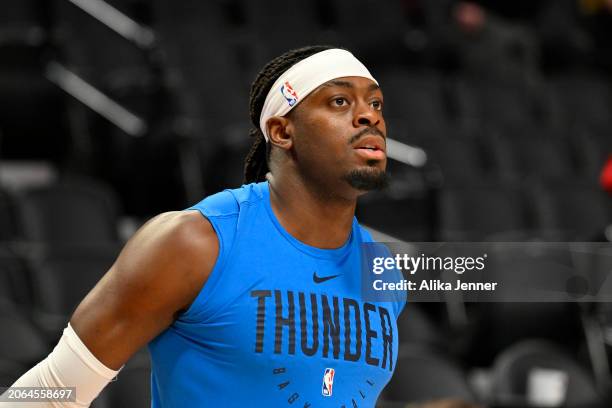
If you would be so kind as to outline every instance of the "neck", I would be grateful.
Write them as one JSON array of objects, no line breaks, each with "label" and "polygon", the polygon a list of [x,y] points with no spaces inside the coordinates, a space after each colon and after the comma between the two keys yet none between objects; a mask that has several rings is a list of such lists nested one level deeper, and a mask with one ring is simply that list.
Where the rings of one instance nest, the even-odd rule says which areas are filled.
[{"label": "neck", "polygon": [[270,185],[270,197],[272,209],[281,224],[293,237],[306,244],[317,248],[330,249],[341,247],[347,240],[350,234],[356,206],[356,199],[347,199],[324,192],[314,186],[309,186],[302,178],[279,175],[273,176],[269,173],[267,177]]}]

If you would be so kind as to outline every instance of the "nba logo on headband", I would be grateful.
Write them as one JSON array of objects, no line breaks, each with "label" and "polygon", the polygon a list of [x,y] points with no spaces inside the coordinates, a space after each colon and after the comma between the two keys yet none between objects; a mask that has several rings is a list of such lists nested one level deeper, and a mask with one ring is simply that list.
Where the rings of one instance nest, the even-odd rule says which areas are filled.
[{"label": "nba logo on headband", "polygon": [[291,86],[287,80],[281,87],[281,92],[290,107],[294,106],[297,102],[298,98],[297,94]]},{"label": "nba logo on headband", "polygon": [[277,79],[269,90],[262,108],[259,120],[259,126],[266,141],[270,141],[267,131],[267,120],[274,116],[285,116],[300,103],[301,99],[306,97],[318,87],[323,84],[336,78],[356,76],[371,79],[374,83],[378,84],[364,65],[349,52],[341,49],[327,49],[304,59],[292,66]]}]

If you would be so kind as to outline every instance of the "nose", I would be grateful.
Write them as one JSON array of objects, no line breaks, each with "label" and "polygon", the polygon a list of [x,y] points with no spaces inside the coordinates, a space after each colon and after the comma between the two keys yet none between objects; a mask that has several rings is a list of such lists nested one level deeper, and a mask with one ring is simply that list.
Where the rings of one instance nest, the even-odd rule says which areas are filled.
[{"label": "nose", "polygon": [[364,102],[359,104],[355,112],[353,123],[354,127],[369,126],[377,126],[380,122],[380,112],[375,110],[367,103]]}]

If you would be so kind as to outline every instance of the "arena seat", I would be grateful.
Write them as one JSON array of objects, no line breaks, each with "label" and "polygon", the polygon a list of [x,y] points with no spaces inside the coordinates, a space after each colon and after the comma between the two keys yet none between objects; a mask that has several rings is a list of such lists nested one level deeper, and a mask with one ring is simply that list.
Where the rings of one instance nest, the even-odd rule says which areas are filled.
[{"label": "arena seat", "polygon": [[475,330],[468,348],[465,360],[471,365],[478,366],[489,366],[497,354],[505,348],[520,340],[534,337],[546,339],[574,351],[578,350],[584,339],[580,318],[580,311],[575,303],[543,302],[505,302],[468,305],[469,314]]},{"label": "arena seat", "polygon": [[612,155],[612,139],[609,134],[609,129],[588,129],[580,131],[572,138],[573,147],[576,152],[582,175],[585,182],[594,181],[598,180],[603,167],[609,155]]},{"label": "arena seat", "polygon": [[[406,22],[404,4],[399,0],[391,0],[383,2],[372,0],[333,0],[328,3],[332,10],[327,12],[334,16],[331,28],[336,29],[340,37],[339,44],[351,48],[367,65],[388,66],[399,65],[406,63],[408,50],[405,44],[405,35],[408,30],[408,26]],[[363,16],[368,16],[368,29],[364,29]]]},{"label": "arena seat", "polygon": [[73,182],[68,182],[59,184],[27,190],[18,196],[19,210],[26,240],[41,243],[66,244],[105,244],[117,242],[118,238],[116,229],[118,209],[116,199],[111,191],[98,183]]},{"label": "arena seat", "polygon": [[609,197],[594,183],[585,184],[581,183],[549,183],[545,185],[537,184],[532,187],[531,192],[534,203],[535,224],[540,231],[557,231],[568,240],[581,241],[590,241],[603,239],[604,230],[606,226],[612,223],[612,203]]},{"label": "arena seat", "polygon": [[39,248],[31,256],[30,262],[33,290],[33,317],[38,327],[42,329],[49,339],[58,338],[67,323],[70,315],[78,304],[95,285],[112,265],[119,251],[119,246],[111,244],[106,246],[98,245],[89,247],[82,245],[46,247]]},{"label": "arena seat", "polygon": [[198,142],[198,152],[202,166],[202,173],[204,177],[204,181],[206,193],[208,195],[221,191],[226,188],[236,188],[242,184],[244,177],[244,161],[254,140],[249,135],[249,131],[252,126],[249,122],[241,121],[225,128],[220,131],[222,136],[218,139],[202,140]]},{"label": "arena seat", "polygon": [[24,308],[28,308],[31,304],[31,288],[26,266],[24,260],[19,256],[10,247],[0,245],[0,304],[6,304],[17,305]]},{"label": "arena seat", "polygon": [[329,14],[329,10],[325,10],[325,2],[287,2],[280,0],[264,0],[256,3],[248,0],[240,2],[244,10],[246,27],[252,40],[256,40],[258,55],[257,54],[258,66],[262,64],[287,50],[302,47],[308,44],[325,44],[334,43],[335,36],[327,30],[322,21],[325,16]]},{"label": "arena seat", "polygon": [[[356,215],[359,221],[397,239],[414,242],[429,241],[433,239],[434,208],[436,191],[428,186],[426,179],[427,175],[423,171],[390,159],[387,170],[391,174],[389,187],[382,191],[372,192],[361,197],[356,211]],[[395,214],[391,218],[389,214]]]},{"label": "arena seat", "polygon": [[458,365],[451,360],[441,356],[438,352],[434,352],[418,346],[401,345],[394,376],[384,390],[380,400],[389,401],[422,402],[435,399],[454,398],[474,402],[475,397],[466,380],[466,375]]},{"label": "arena seat", "polygon": [[[203,35],[197,32],[190,35],[167,35],[175,31],[183,33],[193,27],[185,17],[201,18],[199,24],[205,27],[214,20],[213,1],[195,9],[194,3],[182,2],[180,6],[163,8],[163,2],[148,2],[124,0],[113,0],[108,3],[141,25],[152,34],[150,43],[143,42],[138,44],[124,38],[71,2],[58,1],[54,10],[55,29],[62,40],[62,60],[67,67],[127,110],[143,120],[145,126],[131,133],[118,128],[114,123],[80,105],[76,105],[77,112],[71,116],[80,127],[75,134],[75,147],[84,151],[77,152],[75,160],[89,174],[113,184],[125,205],[126,212],[147,217],[171,208],[181,207],[185,201],[185,195],[182,170],[187,167],[180,163],[179,145],[185,140],[176,133],[192,135],[200,130],[184,124],[200,123],[205,113],[214,111],[202,108],[198,94],[200,77],[208,77],[206,69],[215,58],[198,60],[200,64],[192,70],[200,73],[184,80],[184,72],[192,66],[189,59],[180,59],[176,56],[201,55],[203,47],[186,46],[194,38],[206,38],[210,32]],[[168,30],[154,31],[166,27],[165,22],[172,19],[172,15],[179,15]],[[219,46],[220,51],[226,49],[224,44]],[[215,40],[205,44],[216,44]]]},{"label": "arena seat", "polygon": [[454,105],[458,107],[461,119],[468,127],[482,127],[482,125],[509,126],[528,126],[542,120],[543,108],[531,89],[524,84],[508,83],[486,80],[472,80],[464,78],[460,78],[455,81],[453,88]]},{"label": "arena seat", "polygon": [[[602,243],[600,248],[592,249],[587,253],[588,261],[584,274],[591,280],[592,285],[590,294],[597,296],[598,295],[607,300],[612,300],[612,251],[608,243]],[[612,305],[612,303],[608,303],[606,306]]]},{"label": "arena seat", "polygon": [[32,325],[27,316],[14,307],[10,307],[3,303],[0,308],[0,324],[4,333],[0,338],[0,360],[4,360],[9,361],[27,366],[35,364],[47,355],[49,351],[48,345],[45,341],[41,333]]},{"label": "arena seat", "polygon": [[511,186],[505,187],[484,184],[480,186],[447,188],[442,189],[439,194],[439,200],[438,217],[439,221],[438,238],[444,241],[481,241],[494,234],[505,232],[529,231],[530,227],[525,209],[525,201],[520,190]]},{"label": "arena seat", "polygon": [[12,361],[0,360],[0,387],[8,387],[14,383],[19,377],[29,369],[29,367],[24,365],[19,364]]},{"label": "arena seat", "polygon": [[579,304],[569,301],[568,282],[574,277],[580,275],[581,271],[573,259],[569,244],[564,242],[552,243],[534,240],[527,243],[500,242],[489,248],[486,272],[487,279],[496,282],[505,282],[496,293],[506,301],[468,304],[469,318],[475,328],[468,353],[471,364],[482,366],[488,366],[498,353],[517,341],[528,338],[541,338],[550,340],[571,350],[577,350],[584,341],[584,332]]},{"label": "arena seat", "polygon": [[[214,132],[209,139],[216,138],[219,128],[247,118],[249,81],[255,75],[254,62],[261,50],[258,39],[247,32],[245,12],[240,2],[211,1],[206,3],[195,1],[182,2],[178,5],[162,1],[157,1],[153,3],[154,16],[153,26],[158,34],[166,65],[181,99],[181,108],[188,117],[212,123],[210,127],[200,132],[204,138],[207,131]],[[197,43],[198,47],[192,47],[193,39],[208,39]]]},{"label": "arena seat", "polygon": [[598,393],[591,374],[567,353],[555,345],[548,342],[535,340],[526,340],[510,347],[498,356],[493,367],[493,388],[496,402],[500,404],[519,404],[528,402],[528,379],[535,369],[550,369],[564,373],[568,377],[566,396],[561,406],[570,408],[577,407],[602,406],[603,401]]},{"label": "arena seat", "polygon": [[589,124],[603,126],[612,126],[612,119],[610,115],[612,111],[612,88],[608,79],[594,72],[574,73],[551,78],[549,82],[549,88],[552,95],[552,100],[556,102],[557,123],[567,125],[582,125]]},{"label": "arena seat", "polygon": [[447,130],[449,122],[449,115],[445,103],[443,82],[439,74],[435,72],[430,72],[394,69],[377,73],[378,81],[384,94],[384,113],[386,117],[400,117],[409,128],[403,130],[409,134],[403,137],[394,136],[401,141],[406,137],[415,137],[412,135]]},{"label": "arena seat", "polygon": [[488,176],[489,172],[483,156],[480,144],[477,139],[467,137],[463,138],[446,136],[448,137],[426,137],[416,139],[413,144],[425,150],[428,158],[427,166],[437,169],[441,174],[443,186],[455,186],[476,185],[483,182]]},{"label": "arena seat", "polygon": [[551,135],[544,129],[525,127],[506,133],[499,137],[493,136],[483,142],[488,143],[493,154],[494,165],[503,180],[521,180],[532,179],[575,181],[579,176],[579,172],[567,140],[559,135]]},{"label": "arena seat", "polygon": [[15,239],[17,235],[17,226],[15,222],[16,217],[13,200],[10,194],[0,188],[0,242]]},{"label": "arena seat", "polygon": [[438,349],[443,350],[448,343],[440,326],[439,322],[435,321],[424,311],[422,307],[416,304],[412,304],[404,310],[398,319],[397,323],[398,327],[398,336],[402,344],[420,345],[434,349]]}]

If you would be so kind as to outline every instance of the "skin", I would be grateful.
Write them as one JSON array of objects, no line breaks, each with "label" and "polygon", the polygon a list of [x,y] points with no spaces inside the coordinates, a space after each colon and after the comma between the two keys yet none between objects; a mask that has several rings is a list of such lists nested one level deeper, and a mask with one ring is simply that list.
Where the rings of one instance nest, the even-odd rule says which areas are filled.
[{"label": "skin", "polygon": [[353,169],[377,172],[385,172],[386,159],[370,163],[358,154],[349,141],[361,132],[376,133],[386,136],[386,127],[382,112],[382,92],[370,79],[356,77],[347,77],[328,82],[310,94],[286,117],[273,117],[268,120],[268,133],[273,146],[268,180],[270,184],[272,208],[283,226],[297,239],[312,246],[323,248],[336,248],[342,246],[349,235],[358,197],[366,192],[352,188],[343,177]]},{"label": "skin", "polygon": [[[354,149],[356,143],[374,135],[382,141],[387,133],[382,113],[382,93],[375,83],[365,78],[346,76],[322,85],[300,102],[288,116],[270,118],[267,123],[272,147],[269,176],[271,204],[274,212],[285,229],[296,238],[309,245],[321,248],[336,248],[342,246],[350,234],[357,198],[366,192],[351,187],[345,179],[346,174],[355,169],[370,172],[384,172],[387,160],[367,160]],[[169,326],[181,311],[186,310],[201,290],[218,256],[219,244],[211,224],[196,210],[163,213],[144,225],[128,242],[111,268],[77,308],[70,322],[76,333],[92,353],[109,368],[117,370],[138,350]]]}]

